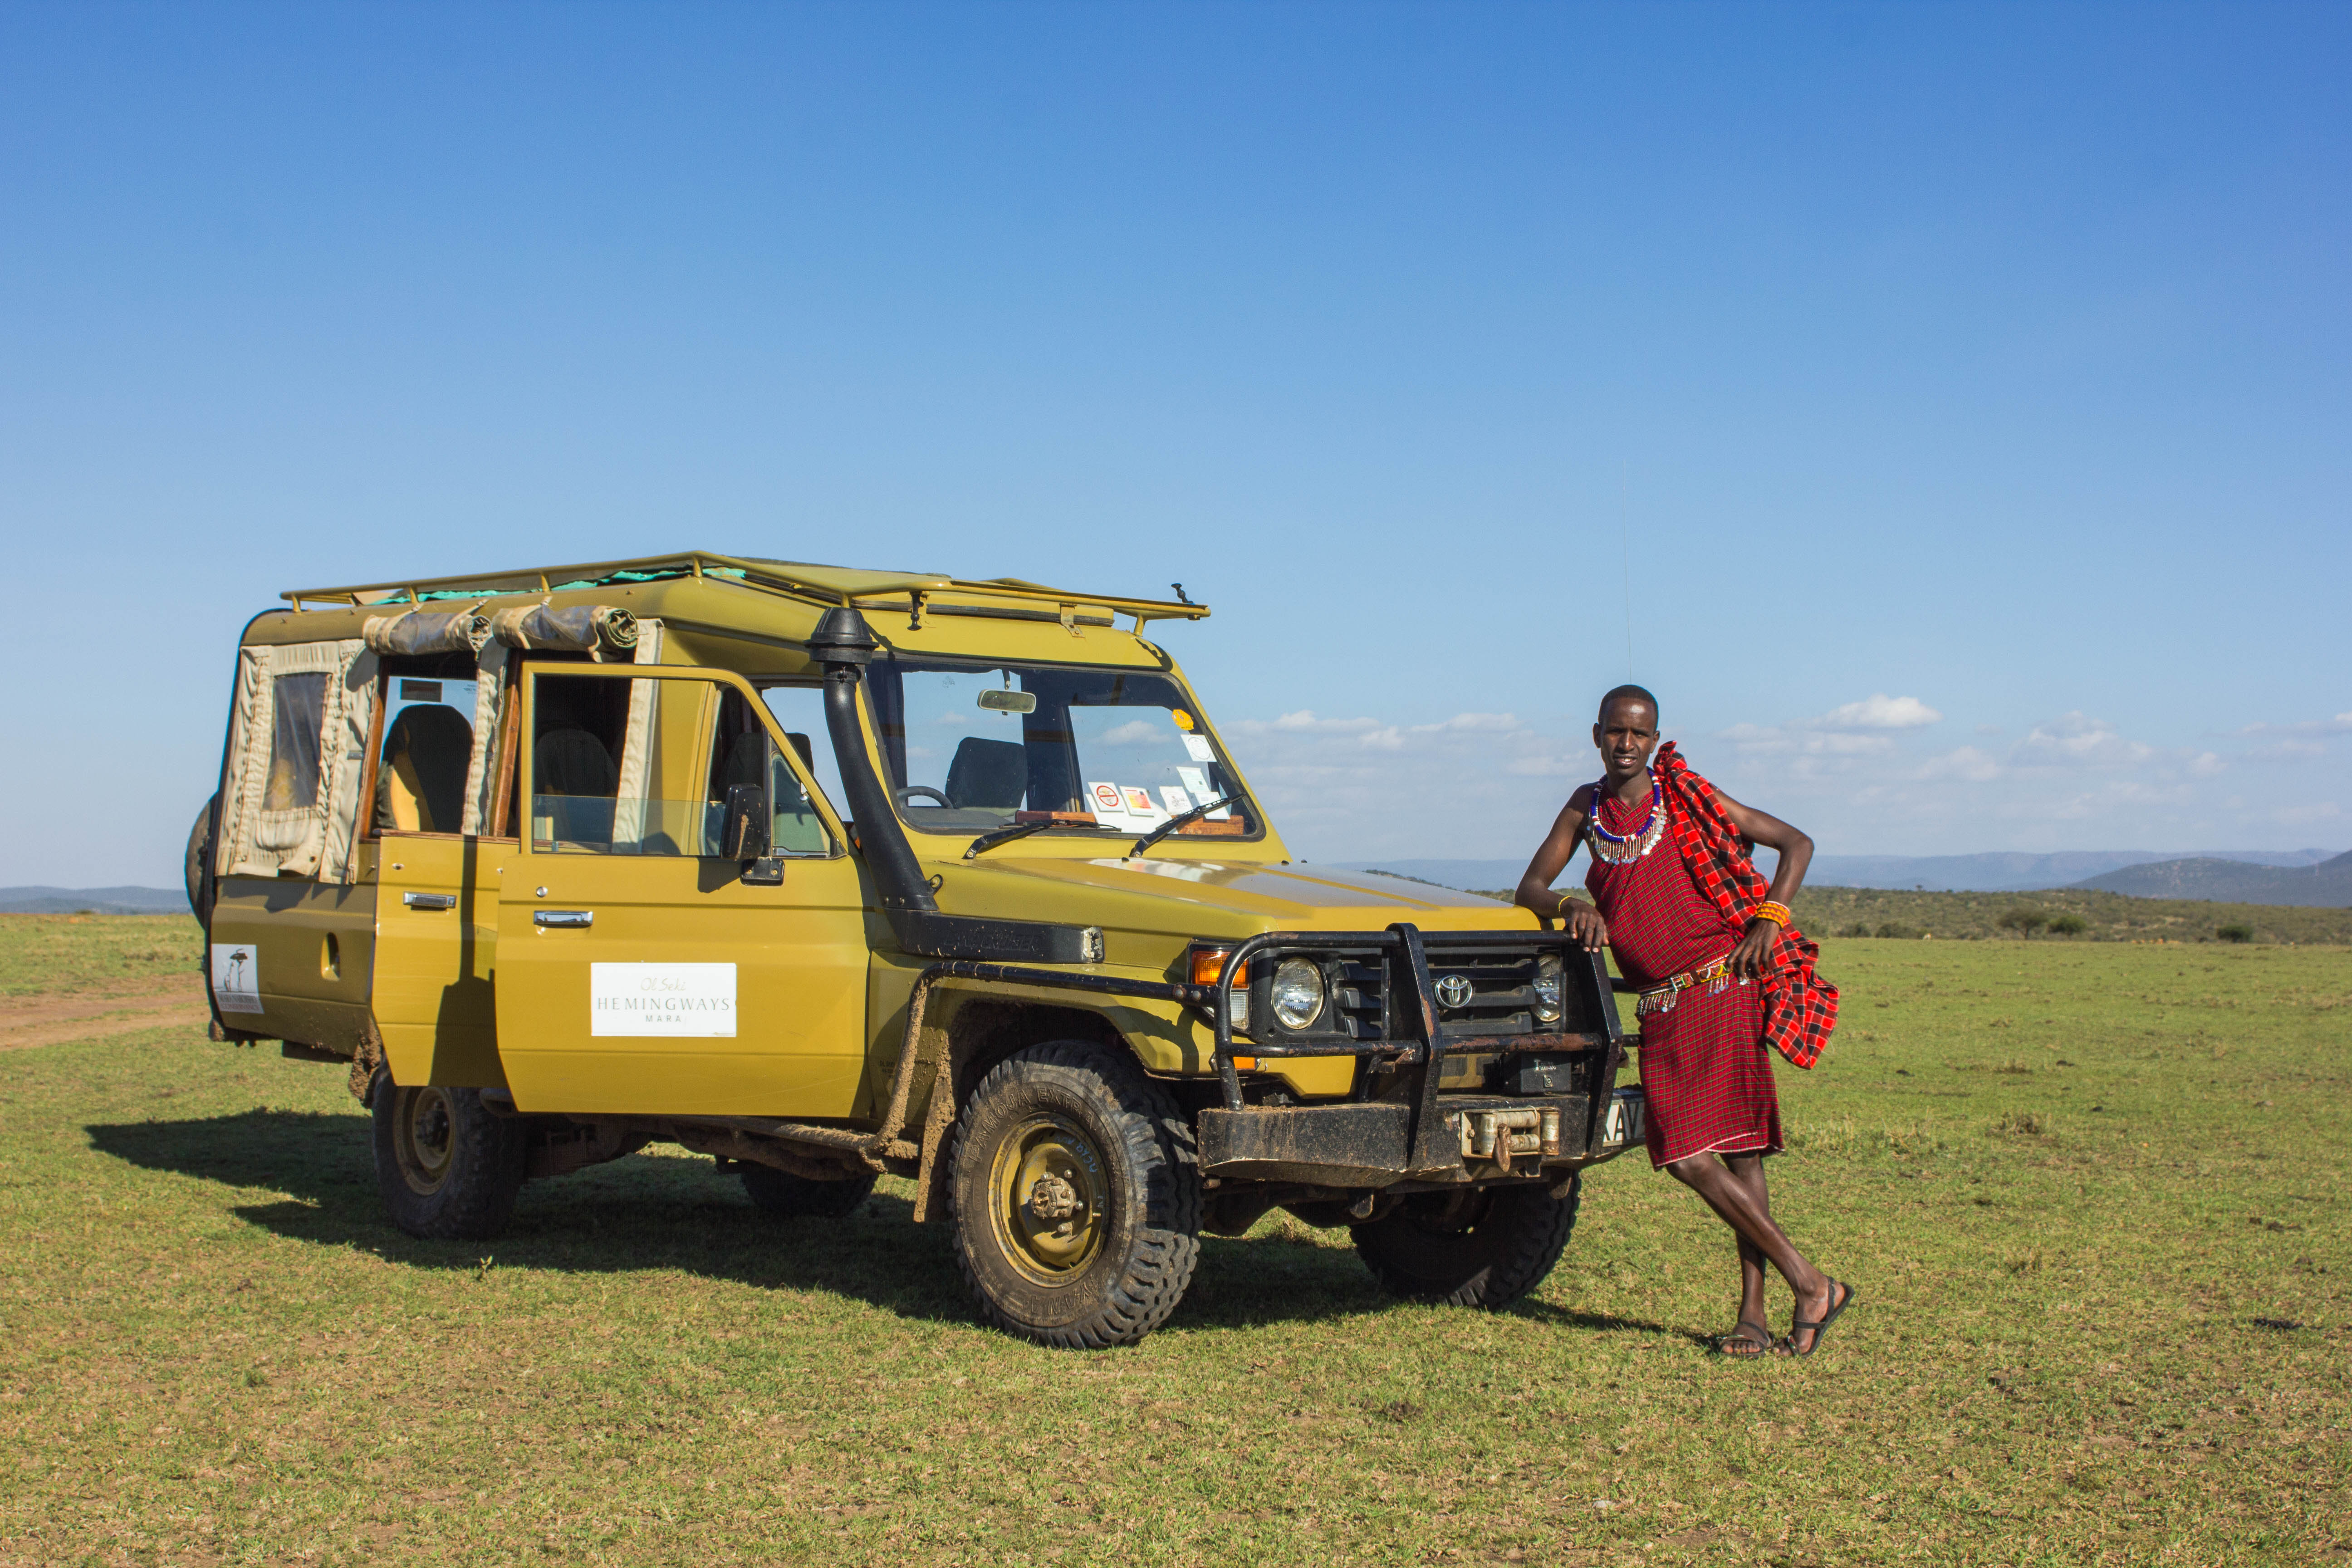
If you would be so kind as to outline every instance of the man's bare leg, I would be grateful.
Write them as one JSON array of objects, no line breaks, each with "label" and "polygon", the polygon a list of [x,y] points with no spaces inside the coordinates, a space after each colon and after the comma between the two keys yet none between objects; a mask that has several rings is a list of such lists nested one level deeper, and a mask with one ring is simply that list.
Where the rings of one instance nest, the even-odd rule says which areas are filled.
[{"label": "man's bare leg", "polygon": [[[1735,1232],[1742,1243],[1752,1247],[1784,1277],[1796,1299],[1794,1321],[1821,1322],[1838,1298],[1832,1282],[1801,1256],[1770,1216],[1759,1158],[1748,1157],[1757,1168],[1752,1186],[1720,1158],[1704,1153],[1667,1165],[1668,1172],[1697,1193]],[[1792,1340],[1791,1348],[1800,1352],[1809,1349],[1812,1336],[1809,1331],[1801,1343]],[[1758,1300],[1761,1300],[1761,1268],[1758,1268]]]},{"label": "man's bare leg", "polygon": [[[1760,1248],[1735,1229],[1735,1239],[1740,1262],[1741,1297],[1738,1321],[1766,1324],[1769,1342],[1769,1310],[1766,1297],[1766,1258]],[[1769,1198],[1760,1155],[1750,1153],[1721,1156],[1735,1180],[1749,1190],[1758,1206],[1769,1217]]]}]

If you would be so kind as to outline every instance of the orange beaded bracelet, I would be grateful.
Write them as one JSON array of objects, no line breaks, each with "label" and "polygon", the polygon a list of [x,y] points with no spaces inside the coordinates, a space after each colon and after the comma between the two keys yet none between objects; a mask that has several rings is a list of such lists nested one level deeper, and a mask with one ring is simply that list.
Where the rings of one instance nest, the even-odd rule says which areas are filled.
[{"label": "orange beaded bracelet", "polygon": [[1785,905],[1774,900],[1764,900],[1759,904],[1751,918],[1768,921],[1785,928],[1790,923],[1790,912]]}]

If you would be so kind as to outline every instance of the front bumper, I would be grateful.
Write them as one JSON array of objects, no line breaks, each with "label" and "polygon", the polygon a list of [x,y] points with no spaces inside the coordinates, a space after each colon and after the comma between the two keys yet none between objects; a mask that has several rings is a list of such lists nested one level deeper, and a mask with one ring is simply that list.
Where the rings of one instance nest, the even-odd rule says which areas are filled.
[{"label": "front bumper", "polygon": [[1429,1140],[1418,1164],[1413,1159],[1413,1104],[1395,1100],[1203,1110],[1197,1130],[1202,1174],[1223,1181],[1276,1182],[1339,1188],[1383,1188],[1403,1182],[1453,1184],[1486,1180],[1538,1177],[1601,1163],[1643,1142],[1645,1103],[1640,1086],[1612,1089],[1601,1116],[1593,1118],[1585,1095],[1532,1097],[1444,1096],[1436,1102],[1442,1135]]},{"label": "front bumper", "polygon": [[[1640,1137],[1639,1090],[1621,1105],[1614,1081],[1623,1059],[1623,1041],[1606,964],[1565,931],[1427,933],[1402,921],[1378,932],[1273,931],[1250,938],[1228,953],[1208,999],[1223,1106],[1202,1112],[1199,1132],[1203,1173],[1213,1178],[1356,1188],[1532,1177],[1606,1159]],[[1268,1024],[1254,1033],[1246,1051],[1256,1058],[1341,1055],[1359,1059],[1350,1101],[1298,1107],[1248,1104],[1235,1064],[1234,983],[1257,961],[1248,1016],[1266,1020],[1264,992],[1275,965],[1292,955],[1310,959],[1350,989],[1330,991],[1339,1009],[1363,1008],[1368,1017],[1314,1036],[1290,1036]],[[1505,1009],[1481,1013],[1479,973],[1500,966],[1521,980],[1541,971],[1536,953],[1558,954],[1561,984],[1551,1018],[1524,1008],[1535,993],[1487,984],[1484,994]],[[1482,1093],[1448,1092],[1448,1058],[1524,1063]],[[1352,988],[1360,979],[1377,987],[1376,1010]],[[1443,965],[1446,985],[1438,985],[1432,955]]]}]

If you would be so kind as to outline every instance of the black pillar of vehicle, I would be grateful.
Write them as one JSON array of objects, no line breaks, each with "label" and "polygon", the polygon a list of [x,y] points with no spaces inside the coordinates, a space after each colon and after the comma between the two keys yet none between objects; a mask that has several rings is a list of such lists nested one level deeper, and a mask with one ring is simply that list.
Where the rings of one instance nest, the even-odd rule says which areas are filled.
[{"label": "black pillar of vehicle", "polygon": [[936,912],[936,900],[914,857],[881,779],[875,773],[858,716],[856,698],[865,668],[879,647],[863,616],[855,608],[841,605],[826,612],[807,644],[824,670],[824,700],[828,731],[850,813],[885,915],[903,945],[916,949],[908,912]]},{"label": "black pillar of vehicle", "polygon": [[856,697],[864,668],[880,647],[859,611],[845,605],[826,612],[807,644],[824,670],[827,728],[858,842],[874,881],[880,909],[902,951],[933,958],[1004,963],[1096,963],[1104,959],[1103,936],[1098,929],[940,912],[930,881],[922,874],[883,781],[876,773],[858,718]]}]

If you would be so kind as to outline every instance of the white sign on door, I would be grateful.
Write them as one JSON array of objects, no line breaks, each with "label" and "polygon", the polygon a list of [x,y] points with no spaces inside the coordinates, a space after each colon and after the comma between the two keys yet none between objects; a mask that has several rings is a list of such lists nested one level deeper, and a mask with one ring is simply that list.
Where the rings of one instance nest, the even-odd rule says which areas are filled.
[{"label": "white sign on door", "polygon": [[212,989],[221,1013],[259,1014],[265,1011],[257,992],[257,947],[252,943],[215,943],[210,945],[210,964]]},{"label": "white sign on door", "polygon": [[596,1037],[733,1037],[736,1034],[736,964],[708,963],[594,963],[591,964],[591,1035]]}]

